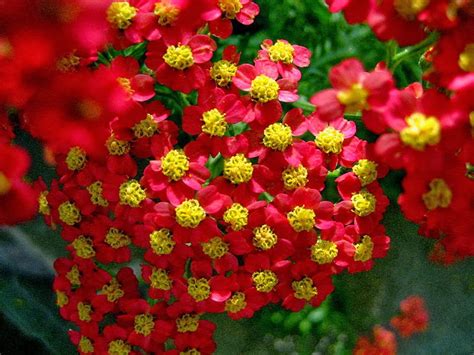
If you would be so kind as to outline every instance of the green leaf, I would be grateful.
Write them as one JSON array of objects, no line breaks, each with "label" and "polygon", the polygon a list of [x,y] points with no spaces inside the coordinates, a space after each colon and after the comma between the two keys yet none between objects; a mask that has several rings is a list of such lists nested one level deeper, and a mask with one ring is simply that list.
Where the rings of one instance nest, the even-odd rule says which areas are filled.
[{"label": "green leaf", "polygon": [[224,160],[223,156],[219,153],[216,157],[209,157],[208,162],[207,160],[206,166],[209,170],[211,174],[210,180],[211,179],[213,179],[222,174],[224,167]]},{"label": "green leaf", "polygon": [[12,274],[0,273],[0,308],[3,316],[21,331],[25,335],[36,339],[43,343],[49,354],[72,354],[75,352],[67,334],[68,324],[60,318],[57,308],[52,298],[51,285],[52,279],[30,281],[26,278],[21,278]]}]

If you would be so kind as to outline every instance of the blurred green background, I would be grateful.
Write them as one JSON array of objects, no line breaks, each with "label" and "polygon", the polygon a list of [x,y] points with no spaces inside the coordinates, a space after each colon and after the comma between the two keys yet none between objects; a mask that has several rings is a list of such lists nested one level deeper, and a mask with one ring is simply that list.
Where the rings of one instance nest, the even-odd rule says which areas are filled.
[{"label": "blurred green background", "polygon": [[[428,331],[399,342],[399,354],[474,354],[474,260],[466,260],[445,268],[431,263],[426,258],[434,242],[418,236],[416,226],[404,220],[396,204],[400,175],[392,174],[384,180],[384,187],[393,202],[384,221],[393,244],[387,258],[378,261],[372,271],[354,275],[345,274],[335,277],[336,291],[317,309],[308,308],[298,313],[292,313],[275,306],[261,311],[252,320],[232,321],[222,315],[208,317],[218,323],[216,338],[218,345],[217,354],[350,354],[358,335],[368,334],[375,323],[388,326],[390,318],[398,312],[399,302],[410,295],[417,294],[425,298],[431,319]],[[70,345],[67,335],[68,324],[60,319],[51,289],[53,275],[52,264],[55,258],[64,254],[64,244],[57,234],[47,229],[40,219],[15,228],[0,228],[0,351],[1,355],[16,354],[73,354],[76,350]],[[249,62],[253,60],[262,40],[283,38],[293,43],[306,46],[313,52],[312,65],[304,71],[300,89],[303,103],[316,91],[328,87],[327,74],[331,66],[348,57],[358,57],[371,70],[377,62],[387,59],[386,45],[376,40],[367,26],[349,26],[340,14],[330,14],[320,0],[260,0],[261,14],[251,27],[236,26],[236,35],[220,44],[237,44],[242,52],[242,61]],[[418,58],[414,57],[397,68],[395,74],[399,87],[420,80],[421,71]],[[31,175],[51,177],[51,169],[46,169],[41,163],[41,151],[39,146],[20,137],[20,141],[26,141],[36,159]],[[360,135],[368,136],[362,129]]]}]

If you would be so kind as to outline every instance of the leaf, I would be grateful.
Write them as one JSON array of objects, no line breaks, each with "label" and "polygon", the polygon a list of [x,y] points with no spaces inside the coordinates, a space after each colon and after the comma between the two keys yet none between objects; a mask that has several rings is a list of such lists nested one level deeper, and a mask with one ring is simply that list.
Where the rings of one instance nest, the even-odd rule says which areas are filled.
[{"label": "leaf", "polygon": [[24,334],[27,336],[38,339],[48,350],[48,354],[73,354],[75,351],[67,336],[68,324],[61,319],[52,298],[51,287],[52,279],[46,279],[33,281],[2,272],[0,274],[0,309],[4,316]]},{"label": "leaf", "polygon": [[211,176],[210,179],[213,179],[222,174],[224,167],[224,159],[221,154],[219,154],[215,157],[209,157],[208,162],[207,160],[206,166],[209,170],[211,172]]}]

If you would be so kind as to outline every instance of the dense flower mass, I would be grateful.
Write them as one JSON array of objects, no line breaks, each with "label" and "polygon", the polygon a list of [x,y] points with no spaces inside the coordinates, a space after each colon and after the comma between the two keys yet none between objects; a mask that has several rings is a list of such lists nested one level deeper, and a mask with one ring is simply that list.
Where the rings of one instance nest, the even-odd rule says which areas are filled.
[{"label": "dense flower mass", "polygon": [[[426,37],[427,31],[440,31],[440,38],[431,49],[430,66],[424,76],[432,83],[427,91],[416,85],[398,90],[388,64],[381,62],[372,70],[365,69],[359,59],[348,59],[333,67],[328,75],[332,88],[315,93],[310,100],[316,109],[307,115],[300,108],[286,109],[297,100],[301,70],[310,64],[311,51],[282,39],[263,41],[253,63],[241,63],[236,46],[228,46],[217,59],[217,39],[231,36],[233,20],[249,26],[260,10],[252,0],[169,0],[87,1],[57,0],[34,2],[20,0],[0,14],[2,29],[0,36],[0,225],[18,223],[40,212],[51,227],[60,230],[70,256],[56,260],[54,289],[61,316],[76,325],[69,338],[81,354],[108,353],[210,354],[215,350],[213,323],[203,318],[206,313],[225,313],[232,319],[248,318],[267,304],[278,304],[297,312],[307,305],[318,306],[333,290],[332,277],[346,270],[351,273],[371,270],[375,260],[385,256],[391,242],[381,221],[389,203],[378,180],[386,176],[389,168],[406,170],[399,204],[408,219],[420,224],[422,235],[438,238],[444,261],[474,254],[471,238],[474,197],[474,104],[474,50],[472,31],[467,2],[431,1],[327,1],[331,11],[343,10],[349,22],[367,22],[381,40],[396,40],[401,45],[414,44]],[[17,120],[25,131],[43,143],[45,160],[56,167],[58,178],[47,186],[41,179],[32,187],[25,179],[29,164],[28,154],[12,143]],[[374,330],[375,343],[361,339],[356,354],[395,353],[392,335],[381,328]],[[402,315],[392,321],[405,334],[422,330],[426,316],[415,306],[406,305]],[[368,129],[380,135],[374,145],[358,136],[356,121],[359,117]]]}]

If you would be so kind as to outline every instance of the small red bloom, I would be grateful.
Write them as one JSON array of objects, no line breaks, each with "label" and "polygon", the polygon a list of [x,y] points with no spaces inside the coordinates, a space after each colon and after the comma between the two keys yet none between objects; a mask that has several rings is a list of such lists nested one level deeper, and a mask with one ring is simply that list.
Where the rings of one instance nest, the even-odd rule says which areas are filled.
[{"label": "small red bloom", "polygon": [[365,124],[376,132],[381,132],[386,127],[380,122],[372,122],[371,118],[366,115],[369,111],[380,109],[385,106],[390,91],[394,86],[392,75],[388,70],[380,66],[371,72],[366,72],[361,62],[356,59],[348,59],[333,67],[330,71],[329,79],[334,89],[329,89],[319,92],[312,97],[310,101],[316,106],[318,115],[322,120],[329,121],[339,118],[345,113],[352,114],[362,111],[362,116]]},{"label": "small red bloom", "polygon": [[30,185],[24,182],[24,178],[28,170],[30,163],[30,158],[24,150],[16,146],[0,143],[0,225],[6,225],[15,224],[32,218],[38,212],[38,192]]},{"label": "small red bloom", "polygon": [[376,325],[373,329],[373,343],[369,338],[364,336],[359,338],[353,351],[353,355],[396,355],[397,351],[397,344],[395,334],[392,332],[387,330],[380,325]]},{"label": "small red bloom", "polygon": [[214,0],[217,6],[206,15],[206,19],[209,20],[209,24],[210,32],[214,35],[221,38],[228,38],[232,33],[233,28],[231,20],[235,19],[243,25],[249,25],[253,23],[254,19],[259,14],[259,6],[251,0]]},{"label": "small red bloom", "polygon": [[301,78],[301,72],[296,68],[301,67],[307,67],[310,63],[311,52],[307,48],[297,45],[293,45],[286,41],[281,39],[276,41],[275,44],[269,39],[263,41],[261,47],[262,49],[258,52],[258,56],[257,60],[260,61],[265,62],[265,65],[271,65],[276,67],[281,77],[290,79],[298,82]]},{"label": "small red bloom", "polygon": [[411,337],[414,333],[423,332],[428,328],[429,316],[425,306],[424,300],[419,296],[411,296],[401,301],[400,306],[401,314],[392,318],[390,324],[395,327],[402,337]]},{"label": "small red bloom", "polygon": [[209,36],[201,35],[193,35],[167,42],[157,41],[150,43],[146,56],[146,64],[156,71],[156,78],[159,83],[168,87],[176,91],[180,91],[187,94],[193,90],[198,89],[205,83],[206,77],[205,71],[209,66],[209,62],[216,48],[216,44]]}]

